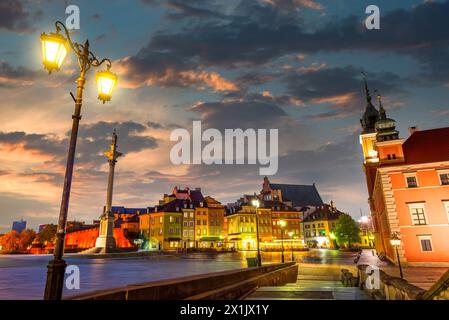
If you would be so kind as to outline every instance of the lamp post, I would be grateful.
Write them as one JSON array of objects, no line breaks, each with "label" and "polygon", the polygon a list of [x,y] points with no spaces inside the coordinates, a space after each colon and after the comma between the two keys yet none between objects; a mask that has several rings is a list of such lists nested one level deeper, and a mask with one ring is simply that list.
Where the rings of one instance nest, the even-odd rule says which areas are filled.
[{"label": "lamp post", "polygon": [[257,240],[256,238],[257,250],[257,263],[260,268],[261,266],[261,259],[259,237],[259,226],[258,213],[258,209],[260,205],[260,201],[258,199],[256,193],[255,195],[255,199],[252,200],[252,204],[256,209],[256,234]]},{"label": "lamp post", "polygon": [[390,241],[392,245],[395,249],[397,257],[398,265],[401,279],[402,277],[403,279],[403,273],[401,264],[398,250],[399,245],[400,247],[401,241],[398,237],[394,236]]},{"label": "lamp post", "polygon": [[294,259],[293,244],[293,234],[295,234],[291,231],[289,232],[288,233],[289,237],[290,235],[291,241],[291,260],[293,263]]},{"label": "lamp post", "polygon": [[282,259],[282,263],[286,262],[285,261],[284,254],[284,227],[286,226],[286,222],[284,220],[280,220],[281,232],[281,247],[282,253],[281,257]]},{"label": "lamp post", "polygon": [[[72,117],[73,121],[69,146],[65,176],[57,231],[57,235],[54,252],[54,258],[49,262],[48,267],[46,284],[44,296],[44,300],[60,300],[62,296],[63,285],[66,263],[62,258],[64,250],[64,244],[66,229],[67,214],[68,210],[76,146],[79,124],[81,117],[81,110],[84,87],[86,80],[86,75],[91,67],[98,67],[105,63],[108,69],[97,73],[96,77],[98,93],[98,98],[104,102],[110,100],[113,91],[117,83],[117,76],[109,70],[112,64],[109,59],[98,60],[96,56],[89,50],[89,42],[88,40],[82,45],[72,41],[69,34],[68,30],[62,22],[58,21],[55,23],[56,33],[47,34],[43,33],[40,38],[41,42],[44,67],[51,73],[53,71],[58,71],[70,49],[74,52],[77,57],[80,70],[79,76],[77,80],[77,91],[76,98],[71,92],[70,94],[75,103],[75,110]],[[64,31],[65,37],[61,34]]]},{"label": "lamp post", "polygon": [[334,249],[337,247],[336,242],[336,237],[334,233],[332,231],[331,233],[330,231],[329,236],[332,241],[332,245]]}]

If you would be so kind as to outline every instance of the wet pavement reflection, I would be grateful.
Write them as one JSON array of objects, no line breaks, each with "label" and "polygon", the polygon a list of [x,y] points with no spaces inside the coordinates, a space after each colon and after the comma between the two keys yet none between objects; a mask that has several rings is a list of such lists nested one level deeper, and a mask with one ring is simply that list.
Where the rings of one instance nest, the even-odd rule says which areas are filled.
[{"label": "wet pavement reflection", "polygon": [[[133,284],[158,280],[237,269],[246,267],[246,257],[256,257],[256,251],[246,251],[233,253],[215,254],[193,254],[164,257],[133,257],[106,259],[97,259],[78,258],[73,255],[65,258],[68,264],[77,265],[80,270],[80,290],[64,290],[64,297],[90,291],[118,287]],[[52,257],[48,255],[0,255],[0,299],[42,299],[46,274],[46,265]],[[312,250],[308,252],[294,252],[295,261],[302,263],[323,264],[351,264],[355,253],[342,253],[332,250]],[[262,253],[262,260],[264,264],[281,262],[281,252],[275,253]],[[291,261],[291,252],[286,250],[284,255],[286,262]]]}]

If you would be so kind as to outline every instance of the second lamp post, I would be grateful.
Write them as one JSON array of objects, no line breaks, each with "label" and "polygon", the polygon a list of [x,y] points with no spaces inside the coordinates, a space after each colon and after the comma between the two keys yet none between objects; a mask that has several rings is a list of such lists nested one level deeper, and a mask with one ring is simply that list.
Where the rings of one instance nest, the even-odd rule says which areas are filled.
[{"label": "second lamp post", "polygon": [[261,257],[260,248],[259,227],[258,210],[260,203],[259,199],[258,199],[256,194],[255,193],[254,198],[252,201],[252,205],[255,207],[256,227],[256,234],[257,240],[256,238],[257,250],[257,264],[260,268],[261,266]]},{"label": "second lamp post", "polygon": [[284,251],[284,229],[286,225],[286,222],[284,220],[280,220],[281,234],[281,248],[282,252],[281,256],[282,262],[283,263],[285,262]]}]

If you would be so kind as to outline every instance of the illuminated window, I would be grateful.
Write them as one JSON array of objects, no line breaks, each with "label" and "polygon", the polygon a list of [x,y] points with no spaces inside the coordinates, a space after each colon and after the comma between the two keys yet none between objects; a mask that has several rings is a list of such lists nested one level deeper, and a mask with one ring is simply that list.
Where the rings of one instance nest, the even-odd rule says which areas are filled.
[{"label": "illuminated window", "polygon": [[425,203],[411,203],[413,204],[409,204],[409,208],[411,216],[412,224],[415,225],[426,225],[427,223],[425,213]]},{"label": "illuminated window", "polygon": [[420,243],[422,253],[423,252],[432,252],[433,250],[431,239],[431,236],[418,236],[419,241]]},{"label": "illuminated window", "polygon": [[416,174],[407,174],[405,175],[406,179],[406,183],[408,188],[414,188],[418,187],[418,183],[417,179]]}]

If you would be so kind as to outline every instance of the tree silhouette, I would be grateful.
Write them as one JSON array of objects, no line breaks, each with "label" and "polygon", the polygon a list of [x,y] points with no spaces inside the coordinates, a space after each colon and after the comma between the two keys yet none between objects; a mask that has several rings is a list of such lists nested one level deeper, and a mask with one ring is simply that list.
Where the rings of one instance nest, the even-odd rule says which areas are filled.
[{"label": "tree silhouette", "polygon": [[20,236],[17,232],[13,230],[13,231],[7,233],[0,238],[0,244],[2,247],[2,251],[5,253],[15,253],[19,252],[20,243]]},{"label": "tree silhouette", "polygon": [[334,233],[337,241],[339,245],[347,245],[350,249],[351,244],[355,243],[360,242],[360,229],[356,221],[353,220],[352,217],[346,214],[342,214],[337,221]]},{"label": "tree silhouette", "polygon": [[38,233],[37,238],[38,242],[42,244],[45,244],[45,242],[50,242],[50,243],[54,242],[55,238],[56,238],[57,226],[53,224],[47,224],[43,229],[42,231]]}]

